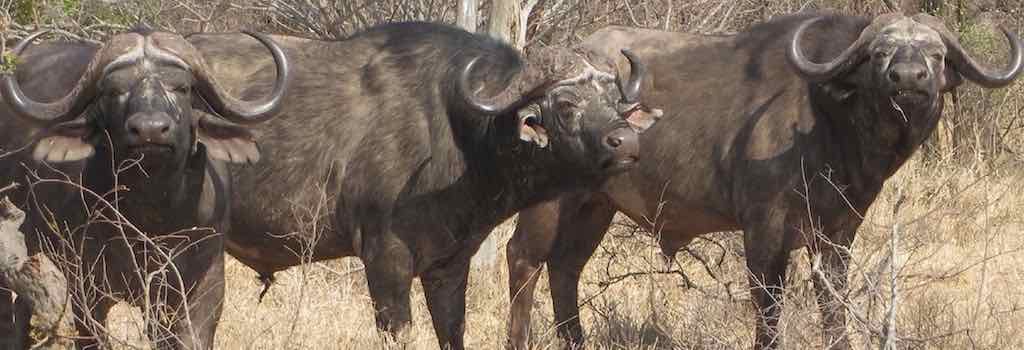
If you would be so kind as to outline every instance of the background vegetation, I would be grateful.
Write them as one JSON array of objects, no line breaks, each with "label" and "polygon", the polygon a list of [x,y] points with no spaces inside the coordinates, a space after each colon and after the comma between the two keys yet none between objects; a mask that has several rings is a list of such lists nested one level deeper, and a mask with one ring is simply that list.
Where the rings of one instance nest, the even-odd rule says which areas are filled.
[{"label": "background vegetation", "polygon": [[[851,275],[851,331],[860,346],[875,347],[879,343],[886,310],[893,306],[887,273],[890,266],[896,266],[898,283],[897,344],[902,348],[1024,348],[1024,287],[1024,224],[1020,214],[1024,204],[1018,173],[1024,149],[1024,83],[1003,89],[985,90],[967,84],[948,96],[945,118],[924,149],[891,180],[858,236]],[[39,28],[54,29],[60,39],[97,41],[139,23],[178,33],[254,30],[328,39],[341,38],[372,25],[401,20],[427,20],[461,24],[498,34],[525,50],[546,45],[572,45],[602,26],[615,24],[705,33],[729,33],[778,15],[813,9],[833,9],[847,13],[871,15],[894,10],[925,11],[942,17],[974,54],[991,64],[1003,64],[1007,46],[995,26],[1001,25],[1024,34],[1024,3],[1019,0],[490,0],[471,1],[433,0],[0,0],[0,46],[5,46]],[[641,233],[626,219],[619,219],[583,277],[584,321],[592,347],[619,349],[680,348],[715,349],[745,348],[752,340],[752,314],[740,240],[735,233],[719,233],[697,241],[677,257],[679,265],[667,270],[660,267],[655,239]],[[228,266],[227,306],[218,334],[218,348],[290,349],[380,347],[383,343],[373,328],[372,310],[358,259],[304,265],[281,274],[262,303],[256,301],[262,286],[251,271],[231,259]],[[468,307],[467,341],[470,348],[497,348],[503,344],[508,302],[507,274],[499,248],[497,258],[484,259],[471,277]],[[793,263],[782,330],[788,348],[821,347],[817,309],[812,288],[813,259],[798,251]],[[117,311],[111,328],[119,347],[146,347],[139,315],[126,307]],[[537,348],[557,348],[546,285],[542,279],[533,327]],[[420,290],[414,294],[416,347],[435,348],[436,344]],[[511,221],[496,229],[499,247],[514,227]],[[901,233],[897,255],[887,254],[892,233]]]}]

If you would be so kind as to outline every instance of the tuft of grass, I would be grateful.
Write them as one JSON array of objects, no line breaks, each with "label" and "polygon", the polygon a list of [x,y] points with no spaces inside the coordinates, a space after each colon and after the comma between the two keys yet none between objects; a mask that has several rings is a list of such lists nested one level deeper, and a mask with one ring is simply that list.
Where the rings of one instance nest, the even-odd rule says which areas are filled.
[{"label": "tuft of grass", "polygon": [[0,59],[0,74],[13,74],[18,64],[19,57],[12,52],[8,51],[2,53],[2,59]]}]

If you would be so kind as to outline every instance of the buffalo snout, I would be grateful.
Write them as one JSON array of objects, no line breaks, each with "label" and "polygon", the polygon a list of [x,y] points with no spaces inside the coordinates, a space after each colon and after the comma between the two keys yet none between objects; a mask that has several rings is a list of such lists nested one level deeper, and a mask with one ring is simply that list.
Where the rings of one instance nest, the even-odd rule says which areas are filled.
[{"label": "buffalo snout", "polygon": [[604,167],[609,170],[615,170],[619,169],[624,170],[630,168],[635,164],[639,157],[639,138],[636,132],[629,128],[618,128],[608,133],[604,139],[603,146],[610,154],[610,158],[605,162]]},{"label": "buffalo snout", "polygon": [[163,112],[147,112],[143,113],[137,113],[128,118],[125,124],[128,137],[129,144],[134,145],[154,144],[163,145],[169,145],[173,143],[176,126],[172,117]]},{"label": "buffalo snout", "polygon": [[899,86],[903,86],[915,88],[919,88],[921,83],[926,82],[930,75],[926,65],[919,63],[908,62],[906,63],[898,63],[893,65],[887,76],[890,82]]},{"label": "buffalo snout", "polygon": [[925,62],[907,61],[894,62],[884,74],[892,98],[897,102],[903,104],[916,104],[927,103],[937,94],[937,90],[933,83],[931,74]]}]

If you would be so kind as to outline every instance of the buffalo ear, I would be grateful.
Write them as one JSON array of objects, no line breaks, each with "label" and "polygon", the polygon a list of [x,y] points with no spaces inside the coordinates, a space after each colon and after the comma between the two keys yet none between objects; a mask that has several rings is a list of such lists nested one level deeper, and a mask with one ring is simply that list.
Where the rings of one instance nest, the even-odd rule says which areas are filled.
[{"label": "buffalo ear", "polygon": [[48,130],[47,136],[45,136],[35,143],[33,154],[35,160],[53,163],[58,163],[79,161],[91,157],[95,152],[95,148],[87,140],[93,132],[92,128],[83,117],[67,122],[58,124]]},{"label": "buffalo ear", "polygon": [[255,137],[247,128],[224,121],[205,113],[193,110],[198,114],[197,127],[197,142],[203,143],[209,157],[219,160],[233,163],[250,164],[258,162],[260,158],[260,153],[255,141]]},{"label": "buffalo ear", "polygon": [[868,61],[862,61],[842,74],[826,82],[820,83],[822,89],[834,99],[838,101],[845,101],[856,93],[858,88],[864,86],[871,86],[870,76],[871,78],[870,64],[867,64]]},{"label": "buffalo ear", "polygon": [[638,133],[642,133],[655,124],[664,114],[661,109],[650,109],[643,107],[632,110],[625,117],[628,124]]},{"label": "buffalo ear", "polygon": [[963,78],[953,65],[948,63],[945,63],[943,78],[943,80],[940,85],[940,90],[943,94],[954,90],[963,83]]},{"label": "buffalo ear", "polygon": [[519,120],[518,124],[519,134],[519,138],[524,141],[536,144],[539,148],[545,148],[548,144],[548,135],[546,130],[540,122],[540,118],[533,111],[522,111],[518,113]]}]

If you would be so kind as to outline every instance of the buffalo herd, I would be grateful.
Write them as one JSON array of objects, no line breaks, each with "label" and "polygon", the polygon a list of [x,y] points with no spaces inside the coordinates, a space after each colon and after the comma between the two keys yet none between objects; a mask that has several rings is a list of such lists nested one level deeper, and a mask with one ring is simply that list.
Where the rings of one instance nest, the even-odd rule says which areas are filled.
[{"label": "buffalo herd", "polygon": [[[548,46],[521,53],[504,42],[447,25],[419,22],[383,24],[335,42],[251,33],[177,35],[141,26],[113,36],[99,45],[65,42],[32,43],[45,32],[30,35],[12,47],[17,69],[0,74],[0,184],[25,183],[9,195],[30,214],[22,228],[33,248],[65,263],[80,349],[106,345],[103,329],[110,307],[122,301],[144,309],[149,338],[157,348],[211,348],[224,302],[224,252],[251,268],[269,285],[275,272],[309,262],[351,256],[363,261],[378,328],[401,339],[412,322],[410,300],[413,279],[419,277],[440,348],[462,349],[470,258],[498,224],[519,213],[518,225],[508,247],[510,306],[508,348],[526,349],[538,271],[547,263],[557,330],[567,348],[584,345],[576,293],[581,272],[619,211],[657,235],[664,255],[671,257],[696,237],[710,232],[741,230],[756,317],[754,348],[779,348],[777,329],[790,251],[804,247],[820,256],[823,273],[814,280],[821,310],[824,346],[849,349],[845,311],[834,299],[845,289],[849,250],[863,217],[887,181],[930,136],[942,115],[945,95],[966,80],[989,89],[1011,85],[1024,66],[1021,39],[1004,29],[1010,52],[1006,68],[992,69],[975,61],[941,20],[927,15],[886,14],[871,18],[825,13],[803,13],[775,18],[733,35],[701,35],[622,27],[602,28],[574,47]],[[0,349],[29,347],[31,302],[14,296],[0,284]]]}]

